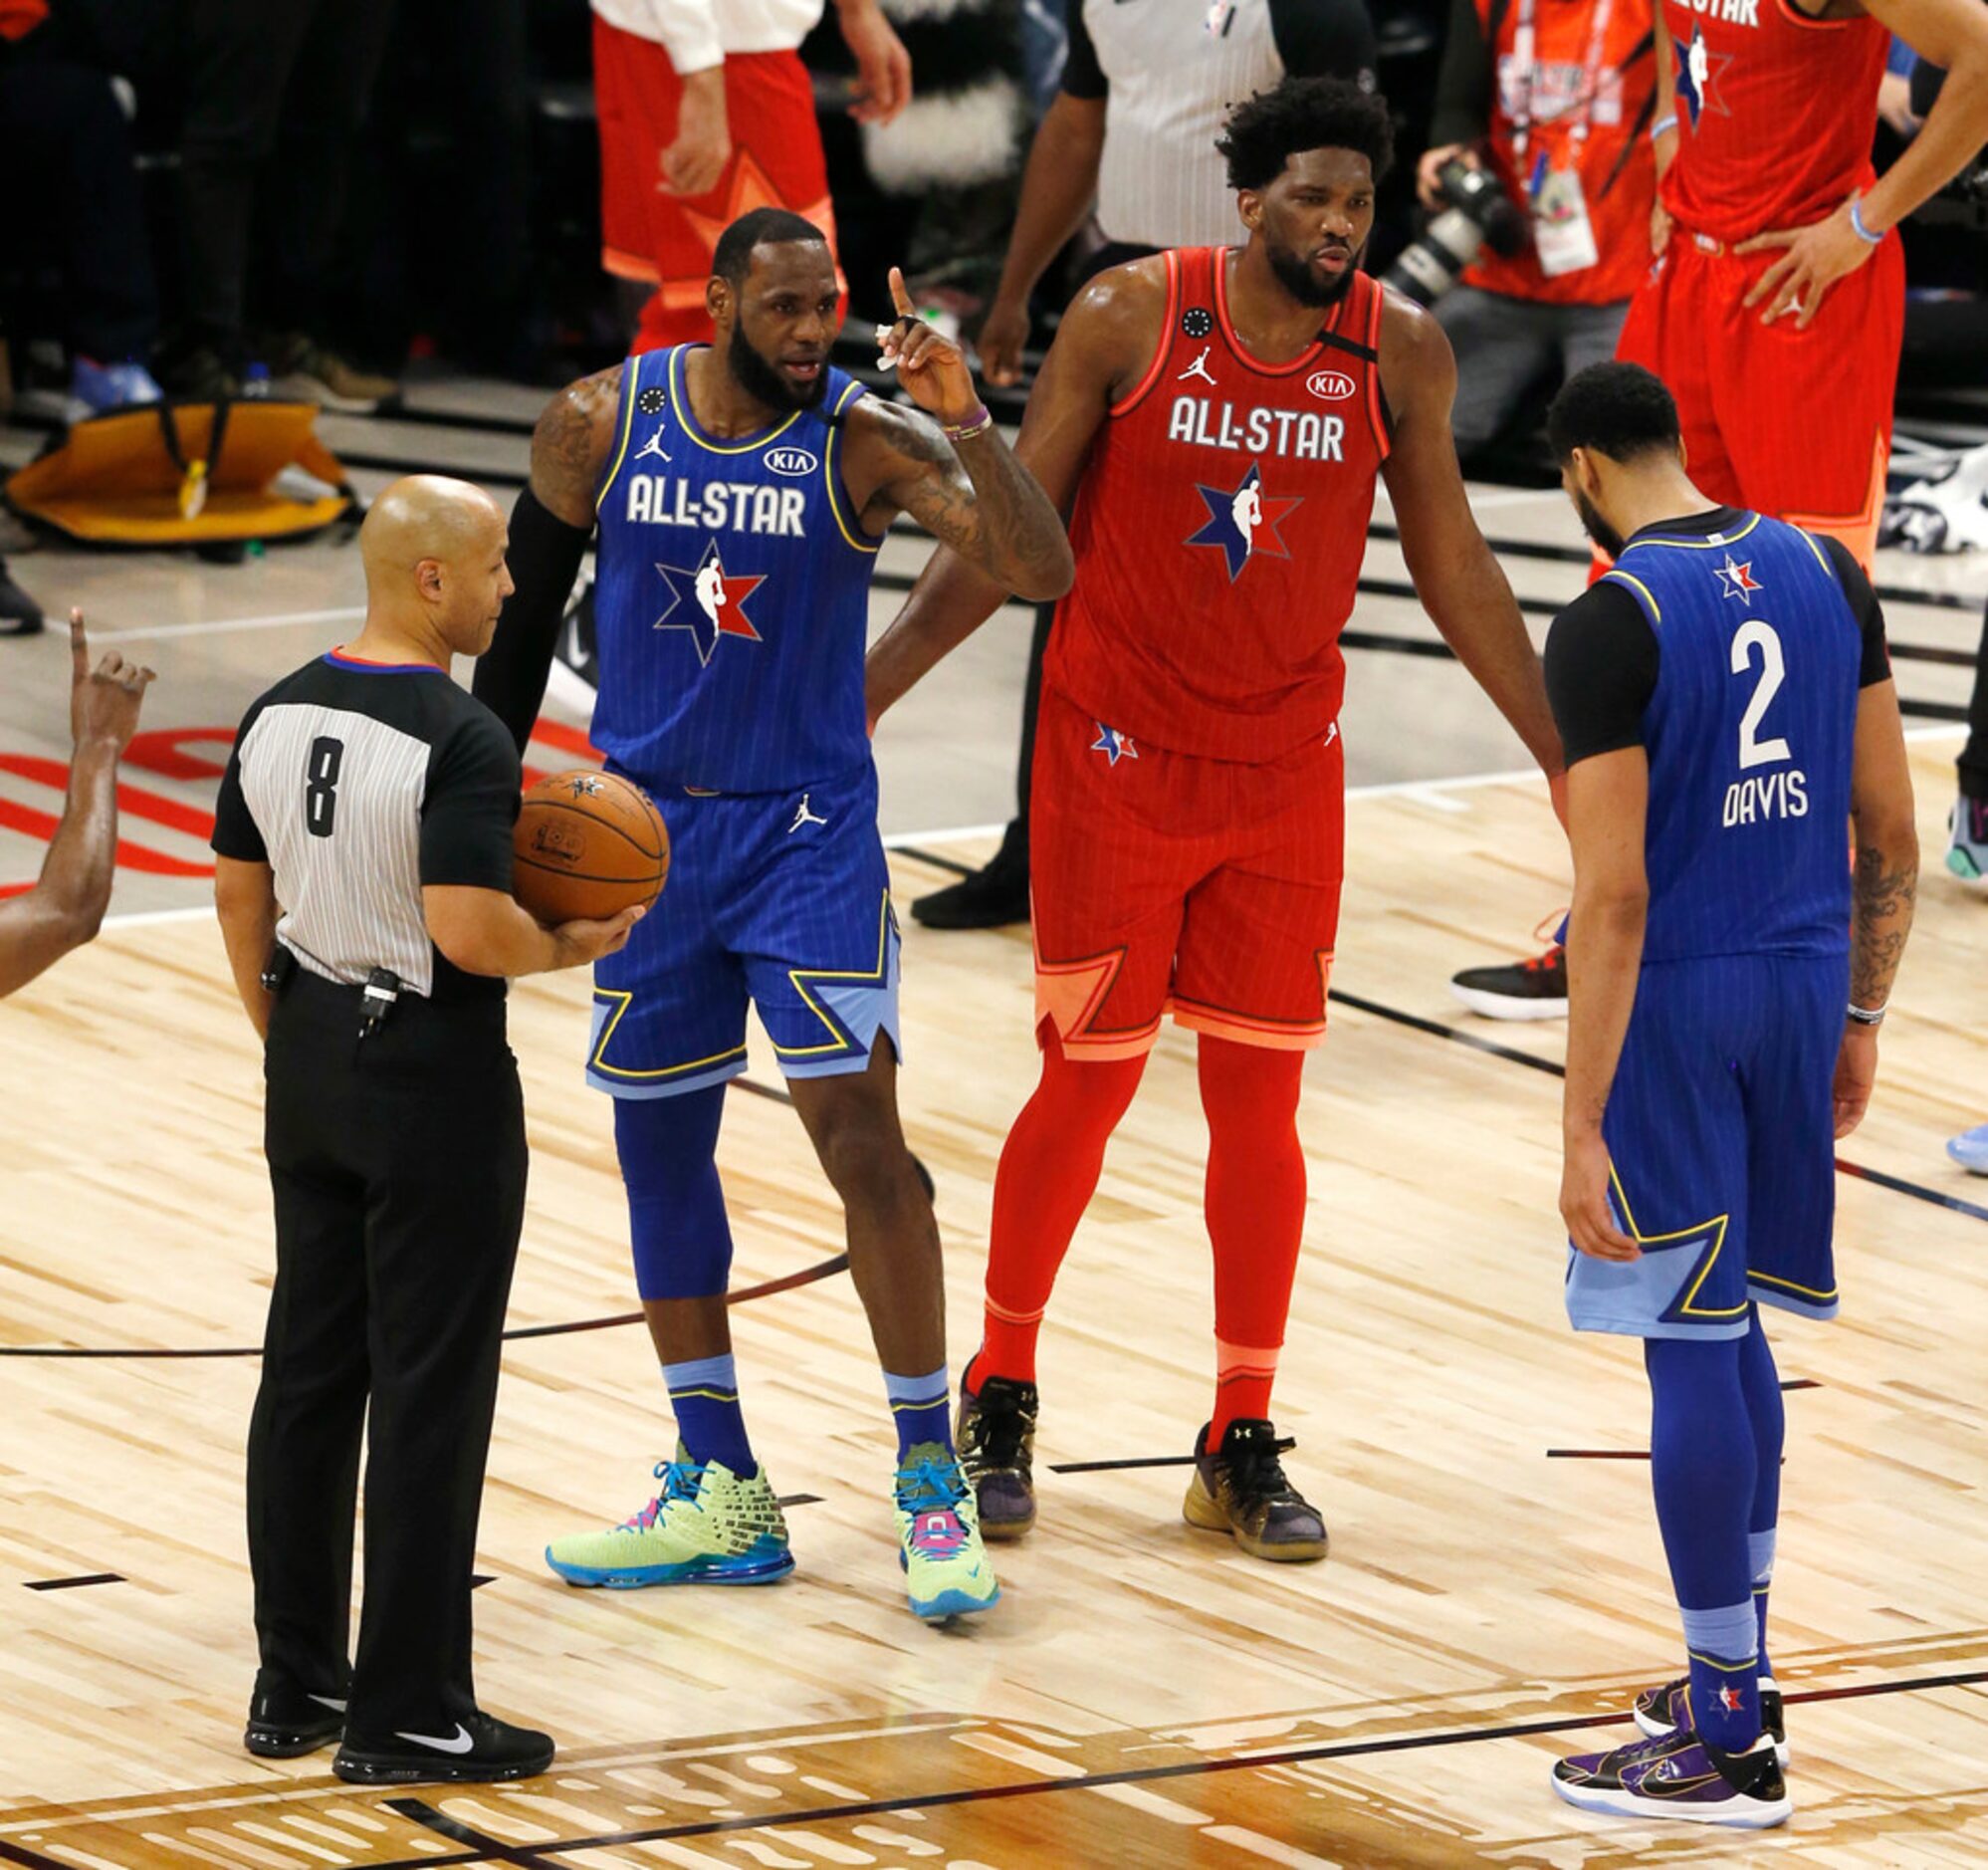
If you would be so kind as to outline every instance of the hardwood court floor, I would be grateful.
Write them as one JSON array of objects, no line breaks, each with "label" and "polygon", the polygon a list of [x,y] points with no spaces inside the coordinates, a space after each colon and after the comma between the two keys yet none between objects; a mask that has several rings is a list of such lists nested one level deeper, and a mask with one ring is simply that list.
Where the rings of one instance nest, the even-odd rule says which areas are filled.
[{"label": "hardwood court floor", "polygon": [[[659,1381],[639,1325],[520,1338],[508,1350],[480,1546],[479,1691],[489,1706],[555,1731],[560,1764],[525,1787],[391,1796],[338,1787],[324,1756],[265,1765],[237,1745],[252,1668],[239,1464],[261,1321],[270,1261],[256,1056],[205,918],[116,927],[3,1013],[14,1108],[0,1142],[0,1347],[211,1351],[215,1356],[0,1359],[0,1862],[263,1870],[447,1862],[556,1866],[1298,1866],[1966,1865],[1988,1861],[1988,1594],[1981,1581],[1985,1187],[1949,1169],[1938,1144],[1988,1102],[1981,1013],[1988,912],[1936,869],[1952,741],[1915,746],[1928,871],[1874,1114],[1844,1156],[1904,1186],[1841,1177],[1842,1320],[1775,1326],[1791,1422],[1773,1652],[1791,1703],[1796,1820],[1757,1838],[1622,1825],[1570,1811],[1546,1787],[1554,1753],[1623,1737],[1628,1695],[1673,1670],[1680,1647],[1648,1498],[1646,1395],[1634,1343],[1575,1337],[1560,1312],[1557,1126],[1559,1030],[1488,1027],[1449,1002],[1446,975],[1566,896],[1566,859],[1537,783],[1423,789],[1354,800],[1334,1035],[1306,1081],[1312,1213],[1276,1412],[1334,1536],[1323,1565],[1267,1568],[1180,1522],[1181,1466],[1211,1385],[1209,1263],[1198,1210],[1204,1139],[1187,1043],[1170,1032],[1120,1135],[1061,1284],[1043,1349],[1042,1523],[997,1557],[1006,1599],[970,1626],[927,1630],[905,1614],[894,1560],[881,1390],[849,1282],[831,1277],[742,1305],[735,1315],[749,1421],[789,1508],[799,1573],[764,1591],[572,1592],[542,1568],[547,1537],[632,1512],[665,1441]],[[913,1144],[935,1173],[949,1253],[955,1366],[973,1345],[994,1159],[1033,1073],[1026,932],[938,937],[907,923],[905,1103]],[[607,1107],[578,1081],[586,987],[571,977],[524,984],[513,1001],[536,1158],[514,1328],[609,1319],[632,1305]],[[839,1219],[760,1050],[721,1143],[744,1286],[808,1270],[838,1251]],[[959,843],[894,859],[907,900],[979,850]]]}]

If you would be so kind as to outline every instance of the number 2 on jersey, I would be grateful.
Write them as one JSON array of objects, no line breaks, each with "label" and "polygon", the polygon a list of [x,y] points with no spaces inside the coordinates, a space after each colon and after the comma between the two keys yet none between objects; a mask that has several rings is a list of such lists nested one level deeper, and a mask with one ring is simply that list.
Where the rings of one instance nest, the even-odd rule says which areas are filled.
[{"label": "number 2 on jersey", "polygon": [[305,796],[307,829],[313,836],[328,837],[332,835],[336,804],[336,788],[344,750],[343,742],[335,737],[322,736],[313,740],[307,765]]},{"label": "number 2 on jersey", "polygon": [[1730,672],[1741,676],[1750,670],[1753,646],[1759,647],[1761,671],[1759,681],[1742,717],[1738,735],[1738,758],[1741,771],[1791,759],[1788,741],[1778,736],[1759,741],[1755,736],[1763,718],[1785,678],[1785,663],[1779,635],[1769,623],[1757,618],[1744,622],[1735,634],[1731,647]]}]

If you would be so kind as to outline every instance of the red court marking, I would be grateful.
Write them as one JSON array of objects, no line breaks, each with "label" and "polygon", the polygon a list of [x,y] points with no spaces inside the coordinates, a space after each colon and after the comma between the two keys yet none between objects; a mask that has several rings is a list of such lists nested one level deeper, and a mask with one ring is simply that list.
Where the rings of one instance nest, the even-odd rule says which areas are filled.
[{"label": "red court marking", "polygon": [[223,726],[147,730],[134,736],[124,754],[124,764],[176,780],[221,779],[225,770],[224,763],[183,751],[188,744],[214,743],[225,751],[233,746],[235,728]]}]

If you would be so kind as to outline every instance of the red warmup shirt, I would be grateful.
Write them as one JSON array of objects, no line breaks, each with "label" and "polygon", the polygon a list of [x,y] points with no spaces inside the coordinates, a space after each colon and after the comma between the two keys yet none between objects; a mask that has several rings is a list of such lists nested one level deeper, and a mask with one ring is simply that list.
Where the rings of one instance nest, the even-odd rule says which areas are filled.
[{"label": "red warmup shirt", "polygon": [[1664,0],[1663,17],[1673,45],[1680,137],[1676,155],[1660,186],[1663,202],[1681,226],[1726,242],[1823,220],[1876,179],[1872,158],[1880,81],[1890,40],[1886,29],[1869,15],[1834,21],[1806,20],[1785,0]]},{"label": "red warmup shirt", "polygon": [[1379,471],[1390,447],[1378,365],[1382,287],[1362,273],[1321,321],[1320,338],[1295,360],[1269,365],[1248,355],[1227,317],[1224,248],[1169,251],[1166,336],[1143,381],[1109,412],[1079,485],[1069,528],[1077,566],[1074,586],[1060,602],[1045,661],[1045,679],[1104,725],[1169,750],[1226,760],[1266,763],[1328,733],[1339,713],[1345,677],[1338,637],[1352,610]]}]

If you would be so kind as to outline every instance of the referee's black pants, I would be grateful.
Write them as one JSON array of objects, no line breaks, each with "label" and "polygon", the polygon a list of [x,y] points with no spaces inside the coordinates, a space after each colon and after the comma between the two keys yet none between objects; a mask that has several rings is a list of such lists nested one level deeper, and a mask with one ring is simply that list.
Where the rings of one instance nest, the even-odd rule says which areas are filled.
[{"label": "referee's black pants", "polygon": [[[359,1041],[360,995],[299,970],[274,1008],[266,1054],[266,1148],[275,1197],[277,1268],[248,1452],[248,1521],[263,1688],[284,1684],[348,1701],[348,1726],[373,1736],[402,1730],[441,1734],[475,1707],[471,1660],[471,1580],[481,1493],[498,1381],[503,1323],[521,1231],[527,1171],[522,1095],[501,1000],[439,1007],[405,993],[379,1030]],[[355,1496],[368,1405],[363,1591],[356,1657],[346,1663]]]}]

